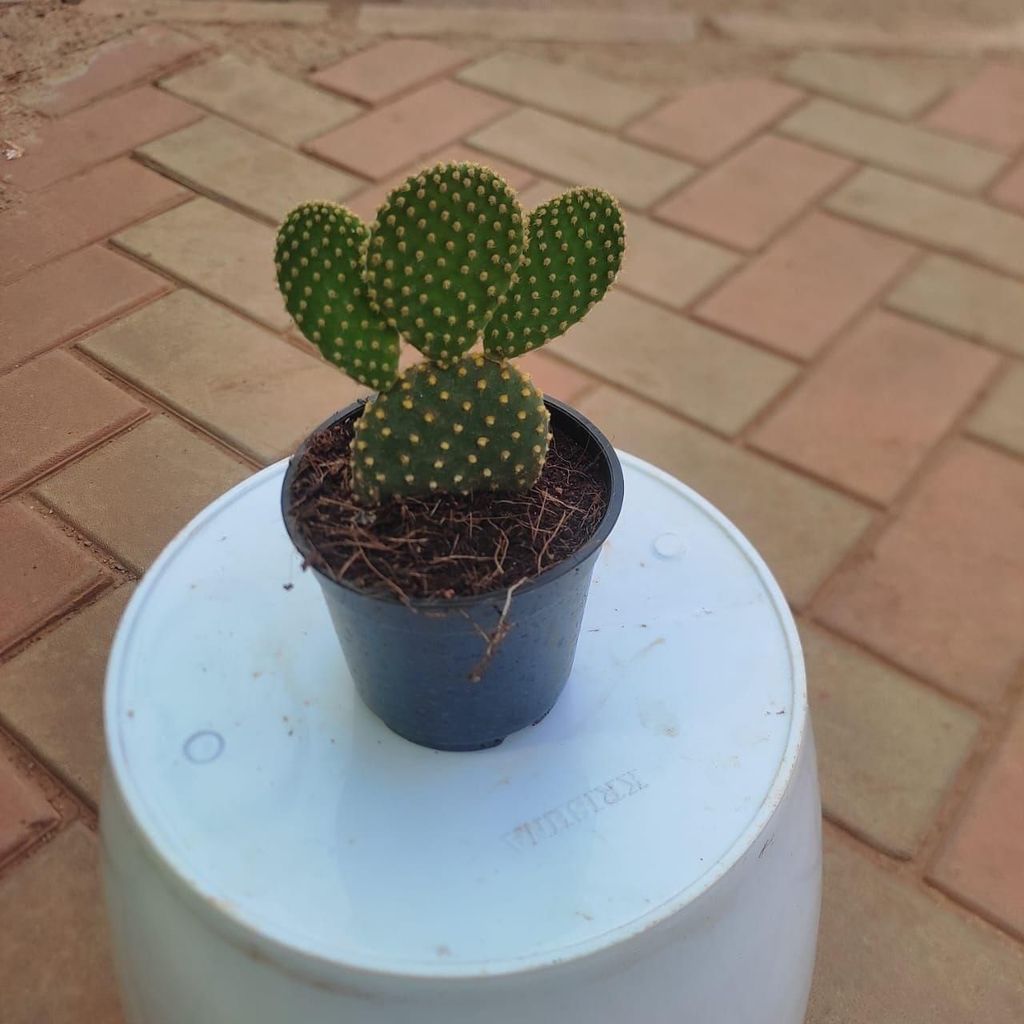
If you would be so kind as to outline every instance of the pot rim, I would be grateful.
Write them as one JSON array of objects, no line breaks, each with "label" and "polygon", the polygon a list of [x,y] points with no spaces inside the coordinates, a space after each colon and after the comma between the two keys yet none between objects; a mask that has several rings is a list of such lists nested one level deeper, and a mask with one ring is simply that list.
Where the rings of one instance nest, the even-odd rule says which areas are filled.
[{"label": "pot rim", "polygon": [[[608,503],[604,514],[590,538],[574,553],[516,588],[516,596],[526,593],[557,579],[581,565],[601,547],[610,534],[620,514],[624,492],[624,478],[617,451],[608,439],[587,417],[571,406],[545,394],[544,401],[552,414],[572,421],[587,434],[590,440],[597,448],[608,470]],[[398,604],[398,599],[390,593],[372,593],[327,575],[308,561],[308,554],[312,547],[300,533],[288,511],[289,500],[298,465],[314,436],[343,419],[352,416],[363,408],[368,400],[368,396],[356,400],[324,420],[306,436],[290,458],[281,489],[281,513],[284,526],[293,545],[303,559],[304,567],[315,573],[321,583],[326,582],[369,600],[377,600],[387,604]],[[495,600],[503,602],[509,588],[499,588],[474,595],[462,595],[447,599],[414,597],[408,599],[408,604],[412,609],[463,608]]]}]

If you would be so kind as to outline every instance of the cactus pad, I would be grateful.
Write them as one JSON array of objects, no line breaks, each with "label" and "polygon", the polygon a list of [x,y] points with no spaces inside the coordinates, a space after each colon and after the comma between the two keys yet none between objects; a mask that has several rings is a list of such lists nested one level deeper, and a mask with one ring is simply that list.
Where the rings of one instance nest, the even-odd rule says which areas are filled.
[{"label": "cactus pad", "polygon": [[513,281],[525,244],[523,214],[511,187],[489,169],[471,163],[438,164],[409,179],[389,194],[372,228],[366,257],[365,278],[369,297],[385,320],[426,356],[439,365],[448,364],[470,350]]},{"label": "cactus pad", "polygon": [[542,397],[527,376],[508,363],[473,353],[445,367],[424,363],[409,368],[399,378],[397,384],[368,403],[356,425],[352,451],[353,490],[362,499],[375,502],[392,495],[421,495],[433,492],[464,493],[486,489],[524,491],[540,476],[548,446],[549,416]]},{"label": "cactus pad", "polygon": [[508,359],[545,344],[579,321],[609,288],[618,273],[624,250],[624,227],[618,203],[601,189],[581,188],[568,191],[535,209],[528,217],[528,248],[517,270],[517,282],[503,297],[499,308],[486,329],[484,344],[489,354]]},{"label": "cactus pad", "polygon": [[305,336],[317,346],[325,357],[358,381],[374,389],[388,387],[397,376],[399,348],[397,333],[370,307],[362,277],[362,251],[369,234],[367,226],[351,211],[330,202],[311,202],[295,208],[282,224],[277,236],[276,261],[278,281],[287,309]]}]

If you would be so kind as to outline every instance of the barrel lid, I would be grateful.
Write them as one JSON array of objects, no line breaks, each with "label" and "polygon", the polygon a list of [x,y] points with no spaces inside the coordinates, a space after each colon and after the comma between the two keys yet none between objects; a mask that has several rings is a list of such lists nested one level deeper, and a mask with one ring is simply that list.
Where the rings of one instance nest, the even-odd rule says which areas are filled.
[{"label": "barrel lid", "polygon": [[640,460],[624,454],[625,496],[622,514],[597,566],[572,677],[559,703],[543,722],[486,751],[450,754],[418,747],[393,734],[358,701],[316,580],[302,569],[280,521],[279,498],[284,462],[258,473],[207,507],[166,549],[137,589],[119,626],[108,669],[105,715],[111,770],[127,809],[163,870],[256,945],[357,968],[406,975],[446,977],[505,973],[573,958],[622,940],[678,910],[715,883],[756,840],[789,783],[805,727],[806,697],[799,643],[789,610],[764,564],[735,527],[693,491]]}]

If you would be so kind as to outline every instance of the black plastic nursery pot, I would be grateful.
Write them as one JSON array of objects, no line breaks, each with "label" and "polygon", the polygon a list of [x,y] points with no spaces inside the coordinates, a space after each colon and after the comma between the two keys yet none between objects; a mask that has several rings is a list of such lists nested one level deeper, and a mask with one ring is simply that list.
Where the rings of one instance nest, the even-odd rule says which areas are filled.
[{"label": "black plastic nursery pot", "polygon": [[[504,589],[450,600],[412,599],[407,606],[389,594],[372,594],[330,578],[311,565],[322,590],[351,674],[362,700],[390,729],[410,741],[439,750],[472,751],[495,746],[511,734],[541,721],[556,703],[570,675],[594,567],[601,548],[618,518],[623,498],[623,476],[617,454],[605,436],[576,410],[554,399],[545,398],[554,428],[599,455],[599,473],[608,497],[607,510],[590,539],[571,556],[509,592]],[[290,514],[291,490],[298,466],[312,438],[326,428],[362,413],[362,402],[354,403],[319,426],[292,457],[281,491],[284,523],[294,545],[307,562],[311,547]],[[500,642],[488,643],[501,625]]]}]

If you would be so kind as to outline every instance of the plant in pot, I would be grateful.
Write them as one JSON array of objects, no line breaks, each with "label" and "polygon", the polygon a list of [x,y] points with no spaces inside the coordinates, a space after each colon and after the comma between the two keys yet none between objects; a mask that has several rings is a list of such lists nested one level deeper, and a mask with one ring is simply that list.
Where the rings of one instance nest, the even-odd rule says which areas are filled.
[{"label": "plant in pot", "polygon": [[[462,163],[434,165],[391,191],[371,227],[337,203],[311,202],[292,210],[278,232],[276,258],[279,285],[294,321],[330,362],[377,393],[331,417],[310,435],[292,458],[283,484],[282,507],[287,532],[322,588],[355,685],[365,704],[397,733],[417,743],[443,750],[481,750],[542,719],[555,704],[570,674],[594,564],[621,508],[623,475],[613,448],[596,428],[570,407],[543,395],[511,360],[552,340],[585,315],[614,281],[625,249],[622,216],[615,199],[598,189],[573,189],[525,214],[509,184],[486,167]],[[398,364],[402,339],[425,358],[403,370]]]}]

